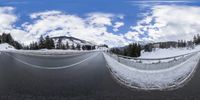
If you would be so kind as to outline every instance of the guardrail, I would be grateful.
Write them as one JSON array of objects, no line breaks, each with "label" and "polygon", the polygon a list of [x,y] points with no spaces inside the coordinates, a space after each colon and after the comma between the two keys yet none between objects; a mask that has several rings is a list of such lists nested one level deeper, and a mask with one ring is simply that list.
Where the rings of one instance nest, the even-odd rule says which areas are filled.
[{"label": "guardrail", "polygon": [[193,52],[189,53],[176,56],[171,57],[159,58],[142,58],[130,57],[121,55],[117,55],[112,53],[106,53],[110,56],[119,62],[125,65],[136,68],[146,70],[155,70],[169,68],[179,64],[185,61],[200,51],[196,51],[198,52]]},{"label": "guardrail", "polygon": [[[132,57],[126,56],[115,54],[116,55],[119,57],[128,58],[126,59],[140,60],[163,60],[175,58],[182,57],[192,54],[200,52],[200,51],[195,51],[197,52],[193,52],[185,54],[175,56],[171,57],[159,58],[142,58]],[[113,54],[115,53],[111,53],[109,54]]]},{"label": "guardrail", "polygon": [[[194,53],[185,54],[189,56],[187,56],[185,57],[191,56],[187,60],[178,65],[173,66],[173,68],[171,68],[164,70],[152,70],[154,71],[145,70],[147,71],[129,68],[128,67],[130,66],[125,66],[125,65],[118,62],[110,57],[109,55],[105,54],[104,55],[111,73],[117,81],[123,85],[128,86],[126,87],[131,88],[145,90],[169,90],[176,89],[183,86],[186,83],[186,81],[187,83],[194,73],[197,67],[199,60],[199,53],[194,52]],[[147,64],[150,65],[157,65],[155,64]],[[139,64],[142,65],[142,63]]]}]

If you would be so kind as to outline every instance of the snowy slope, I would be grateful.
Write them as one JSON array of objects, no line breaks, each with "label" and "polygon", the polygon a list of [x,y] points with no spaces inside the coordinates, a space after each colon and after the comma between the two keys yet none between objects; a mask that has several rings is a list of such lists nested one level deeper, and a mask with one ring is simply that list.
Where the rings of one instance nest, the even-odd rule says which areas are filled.
[{"label": "snowy slope", "polygon": [[10,50],[14,50],[16,49],[12,46],[6,43],[2,43],[4,44],[0,44],[0,51]]},{"label": "snowy slope", "polygon": [[199,45],[195,47],[195,49],[180,48],[174,48],[164,49],[156,48],[156,50],[151,52],[146,52],[142,51],[140,58],[162,58],[175,56],[189,53],[197,51],[200,51],[200,45]]}]

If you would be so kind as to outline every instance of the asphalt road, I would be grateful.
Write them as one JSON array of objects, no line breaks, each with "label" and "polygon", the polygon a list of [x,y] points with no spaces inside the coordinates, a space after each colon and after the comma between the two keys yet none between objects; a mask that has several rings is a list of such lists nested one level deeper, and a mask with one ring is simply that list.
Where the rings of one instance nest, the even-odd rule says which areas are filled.
[{"label": "asphalt road", "polygon": [[[22,54],[6,53],[5,52],[0,54],[0,100],[200,100],[200,72],[198,67],[192,79],[183,87],[176,90],[170,91],[140,91],[132,89],[132,90],[118,84],[112,77],[107,67],[106,66],[106,62],[101,52],[87,53],[86,54],[64,57],[47,57],[20,55]],[[45,67],[55,67],[71,65],[78,62],[82,62],[74,66],[69,67],[60,69],[45,69]],[[43,66],[44,69],[40,68],[36,68],[18,61],[15,59],[20,59],[24,61],[34,65]],[[88,59],[83,62],[84,59]]]}]

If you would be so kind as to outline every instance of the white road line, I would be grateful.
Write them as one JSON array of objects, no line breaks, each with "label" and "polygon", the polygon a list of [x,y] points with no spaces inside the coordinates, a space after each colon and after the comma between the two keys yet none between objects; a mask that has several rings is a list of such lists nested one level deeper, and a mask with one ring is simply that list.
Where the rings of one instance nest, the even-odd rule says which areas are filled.
[{"label": "white road line", "polygon": [[69,57],[83,55],[87,53],[72,54],[66,54],[60,55],[62,54],[56,55],[52,55],[46,54],[48,55],[44,55],[40,54],[42,55],[36,54],[32,54],[24,53],[16,52],[12,52],[10,53],[14,53],[26,56],[31,56],[44,57]]},{"label": "white road line", "polygon": [[98,53],[87,58],[81,61],[67,66],[53,67],[49,67],[34,65],[23,61],[18,58],[6,53],[5,54],[9,56],[10,56],[20,62],[34,68],[44,69],[51,70],[59,69],[63,69],[75,66],[84,62],[98,55],[100,53]]}]

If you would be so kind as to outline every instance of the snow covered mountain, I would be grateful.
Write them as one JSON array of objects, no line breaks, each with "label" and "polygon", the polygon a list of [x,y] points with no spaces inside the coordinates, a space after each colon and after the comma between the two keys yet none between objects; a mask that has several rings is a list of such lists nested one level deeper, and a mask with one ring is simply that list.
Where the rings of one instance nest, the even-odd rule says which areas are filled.
[{"label": "snow covered mountain", "polygon": [[55,44],[55,45],[59,43],[60,40],[61,42],[61,43],[66,45],[68,43],[69,46],[75,45],[74,46],[80,45],[81,47],[84,46],[88,46],[95,47],[95,49],[100,49],[104,48],[102,49],[108,48],[108,46],[104,44],[100,45],[98,45],[95,43],[80,39],[73,37],[63,36],[60,36],[56,37],[50,37],[54,40]]},{"label": "snow covered mountain", "polygon": [[74,45],[80,44],[78,45],[83,45],[96,46],[96,45],[97,44],[93,43],[83,40],[73,37],[61,36],[57,37],[52,37],[53,41],[54,40],[57,44],[59,40],[60,39],[64,45],[65,44],[68,42],[69,45],[75,44]]}]

